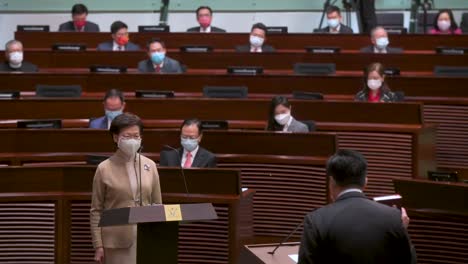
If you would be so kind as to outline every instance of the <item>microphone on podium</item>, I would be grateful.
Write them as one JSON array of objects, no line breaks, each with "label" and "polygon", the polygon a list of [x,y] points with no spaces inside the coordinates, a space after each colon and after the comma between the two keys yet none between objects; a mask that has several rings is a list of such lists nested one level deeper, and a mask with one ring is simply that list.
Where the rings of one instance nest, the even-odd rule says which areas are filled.
[{"label": "microphone on podium", "polygon": [[184,167],[183,169],[181,162],[182,164],[182,158],[181,160],[182,153],[180,153],[179,149],[177,149],[169,145],[164,145],[164,147],[176,152],[177,156],[178,164],[179,165],[178,168],[180,168],[180,172],[183,179],[184,184],[185,188],[186,196],[190,195],[189,194],[189,190],[188,190],[186,178],[184,172]]}]

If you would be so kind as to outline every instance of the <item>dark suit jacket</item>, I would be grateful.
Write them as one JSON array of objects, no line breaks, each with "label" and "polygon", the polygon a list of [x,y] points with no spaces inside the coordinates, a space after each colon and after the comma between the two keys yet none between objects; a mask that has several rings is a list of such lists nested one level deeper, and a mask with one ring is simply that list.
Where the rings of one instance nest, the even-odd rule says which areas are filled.
[{"label": "dark suit jacket", "polygon": [[38,67],[35,65],[26,61],[23,61],[21,67],[17,69],[15,68],[10,67],[9,62],[5,61],[4,63],[0,64],[0,72],[36,72],[38,71]]},{"label": "dark suit jacket", "polygon": [[[399,48],[387,47],[387,54],[396,54],[403,53],[403,49],[401,48]],[[362,53],[374,53],[374,46],[368,46],[363,48],[359,51]]]},{"label": "dark suit jacket", "polygon": [[363,193],[351,192],[342,195],[335,202],[306,215],[304,223],[304,230],[299,251],[299,264],[335,263],[360,264],[372,263],[387,264],[411,264],[415,258],[407,232],[402,222],[399,210],[370,200]]},{"label": "dark suit jacket", "polygon": [[[165,57],[164,61],[163,62],[163,66],[161,69],[161,73],[183,73],[182,67],[181,66],[179,62],[175,60],[168,57]],[[151,60],[147,58],[147,60],[140,61],[138,64],[138,71],[141,72],[155,72],[155,69],[153,64]]]},{"label": "dark suit jacket", "polygon": [[[353,29],[343,24],[339,24],[341,25],[340,28],[339,33],[342,34],[353,34]],[[319,29],[314,32],[319,33],[329,33],[330,29],[328,26],[327,27],[320,29]]]},{"label": "dark suit jacket", "polygon": [[[235,46],[236,52],[250,52],[251,48],[251,45],[242,45],[240,46]],[[263,45],[262,48],[262,52],[275,52],[276,50],[272,46],[268,45]]]},{"label": "dark suit jacket", "polygon": [[[222,29],[217,27],[211,26],[211,33],[226,33],[226,30]],[[194,27],[187,29],[187,32],[195,33],[200,32],[200,26],[196,27]]]},{"label": "dark suit jacket", "polygon": [[[113,41],[108,41],[106,42],[100,43],[97,48],[98,51],[112,51],[113,49]],[[140,49],[140,47],[138,45],[131,42],[128,42],[125,46],[125,51],[139,51]]]},{"label": "dark suit jacket", "polygon": [[[215,155],[207,150],[199,146],[197,153],[192,162],[192,167],[199,168],[216,168],[217,164]],[[179,148],[177,152],[173,150],[162,151],[160,154],[160,161],[159,166],[175,167],[180,167],[183,153],[183,148]]]},{"label": "dark suit jacket", "polygon": [[[76,30],[73,21],[67,21],[69,22],[62,23],[59,27],[59,32],[75,32]],[[93,22],[87,21],[84,27],[84,32],[100,32],[99,26]]]},{"label": "dark suit jacket", "polygon": [[90,121],[89,126],[89,128],[98,129],[108,129],[108,120],[106,116],[102,116],[102,117],[97,118]]}]

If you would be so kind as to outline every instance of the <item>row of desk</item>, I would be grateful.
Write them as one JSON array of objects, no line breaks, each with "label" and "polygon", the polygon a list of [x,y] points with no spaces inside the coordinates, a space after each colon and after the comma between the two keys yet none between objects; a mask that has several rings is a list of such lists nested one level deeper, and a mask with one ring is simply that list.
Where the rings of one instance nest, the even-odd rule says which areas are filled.
[{"label": "row of desk", "polygon": [[[269,34],[267,43],[280,50],[302,50],[307,46],[338,46],[345,50],[358,50],[364,47],[371,45],[370,37],[366,35],[332,34]],[[159,38],[165,42],[168,48],[177,48],[187,45],[208,45],[218,49],[232,49],[237,45],[247,45],[249,40],[249,35],[244,33],[214,34],[172,33],[130,33],[130,40],[138,44],[144,49],[148,40],[152,38]],[[53,44],[60,43],[81,43],[85,44],[90,48],[95,48],[100,43],[111,40],[111,33],[93,33],[53,32],[15,32],[15,39],[22,41],[25,48],[51,48]],[[445,36],[435,35],[401,34],[403,35],[390,35],[390,45],[394,47],[401,47],[407,50],[433,50],[437,47],[441,46],[458,47],[468,47],[468,35],[449,35]]]},{"label": "row of desk", "polygon": [[[177,60],[189,69],[223,69],[229,66],[255,66],[273,70],[292,69],[295,63],[335,63],[337,71],[361,71],[368,65],[375,62],[383,63],[386,67],[397,68],[404,72],[432,72],[435,66],[455,66],[459,67],[468,66],[466,55],[447,55],[414,53],[400,54],[370,54],[352,53],[322,54],[284,52],[251,54],[247,53],[224,52],[192,53],[173,51],[169,51],[167,56]],[[144,51],[122,52],[83,51],[71,52],[59,52],[43,50],[25,50],[25,56],[26,60],[35,64],[42,68],[88,68],[92,65],[102,65],[125,66],[129,68],[137,68],[138,62],[147,59],[148,55]]]}]

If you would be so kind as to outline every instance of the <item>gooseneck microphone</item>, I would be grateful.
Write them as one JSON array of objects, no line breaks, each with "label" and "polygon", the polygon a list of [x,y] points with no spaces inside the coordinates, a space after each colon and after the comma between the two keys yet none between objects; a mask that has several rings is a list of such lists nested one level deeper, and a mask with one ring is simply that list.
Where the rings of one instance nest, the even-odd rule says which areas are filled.
[{"label": "gooseneck microphone", "polygon": [[[142,197],[142,180],[141,161],[141,152],[143,148],[142,144],[139,149],[137,151],[135,155],[134,162],[134,166],[135,174],[137,178],[138,183],[139,195],[139,206],[143,206]],[[137,174],[136,164],[137,166],[136,158],[137,160],[137,153],[138,155],[138,161],[139,169]]]},{"label": "gooseneck microphone", "polygon": [[180,167],[180,172],[183,179],[186,194],[187,198],[189,194],[189,190],[188,190],[186,178],[184,173],[184,169],[182,165],[182,161],[181,157],[182,155],[179,150],[173,147],[168,145],[164,145],[165,148],[171,149],[171,150],[176,152],[177,156],[178,166],[179,169]]}]

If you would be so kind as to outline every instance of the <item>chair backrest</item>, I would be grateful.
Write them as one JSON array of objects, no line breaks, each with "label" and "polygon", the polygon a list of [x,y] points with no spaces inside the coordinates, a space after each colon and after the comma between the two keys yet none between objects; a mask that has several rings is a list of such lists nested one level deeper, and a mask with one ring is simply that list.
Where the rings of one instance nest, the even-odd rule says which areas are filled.
[{"label": "chair backrest", "polygon": [[293,68],[295,74],[308,75],[326,75],[335,74],[336,72],[336,64],[332,63],[296,63]]},{"label": "chair backrest", "polygon": [[45,85],[39,84],[37,85],[36,86],[36,96],[41,97],[80,97],[82,92],[82,89],[80,85]]},{"label": "chair backrest", "polygon": [[397,32],[396,30],[400,31],[404,31],[404,14],[402,13],[377,13],[377,24],[383,27],[388,31],[393,32]]},{"label": "chair backrest", "polygon": [[462,19],[460,25],[460,27],[463,33],[466,34],[468,33],[468,13],[463,13],[462,15]]},{"label": "chair backrest", "polygon": [[[426,33],[428,32],[423,32],[424,30],[424,13],[418,13],[417,18],[417,26],[416,33]],[[434,21],[437,14],[438,13],[427,13],[427,19],[426,23],[427,27],[427,31],[431,30],[434,26]]]},{"label": "chair backrest", "polygon": [[204,97],[213,98],[247,98],[248,94],[248,87],[244,86],[205,86],[203,89],[203,93]]}]

